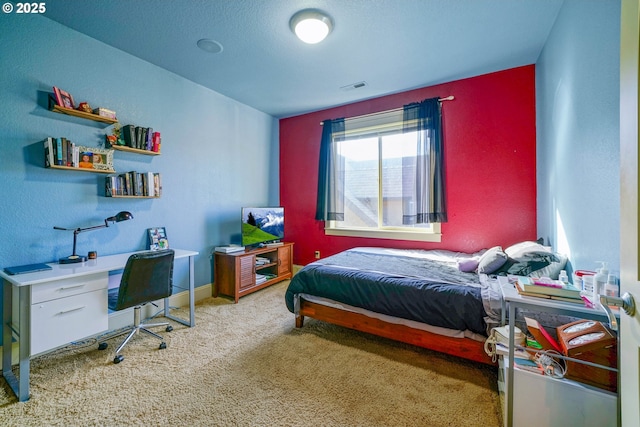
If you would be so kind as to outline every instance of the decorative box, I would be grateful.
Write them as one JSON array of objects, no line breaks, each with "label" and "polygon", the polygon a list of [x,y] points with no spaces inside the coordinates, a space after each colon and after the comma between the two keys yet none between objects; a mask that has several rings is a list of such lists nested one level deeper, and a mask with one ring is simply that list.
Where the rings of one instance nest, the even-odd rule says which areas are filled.
[{"label": "decorative box", "polygon": [[99,107],[93,110],[93,113],[97,115],[115,120],[116,120],[116,112],[108,109]]},{"label": "decorative box", "polygon": [[[600,322],[588,320],[579,320],[556,328],[558,340],[565,356],[598,364],[617,369],[617,336],[613,333]],[[567,370],[565,377],[580,382],[615,392],[617,388],[617,372],[568,360],[566,364]]]}]

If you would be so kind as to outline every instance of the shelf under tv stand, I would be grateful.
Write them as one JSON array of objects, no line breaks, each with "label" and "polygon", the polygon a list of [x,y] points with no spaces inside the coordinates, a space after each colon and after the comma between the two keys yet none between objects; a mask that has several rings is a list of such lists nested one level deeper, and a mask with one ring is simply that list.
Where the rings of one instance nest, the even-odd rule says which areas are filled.
[{"label": "shelf under tv stand", "polygon": [[[293,269],[293,243],[284,242],[280,245],[254,248],[249,248],[244,251],[229,253],[214,252],[214,283],[213,296],[225,295],[234,298],[236,304],[241,297],[292,277]],[[255,274],[273,275],[273,277],[263,282],[257,283]],[[256,257],[268,258],[269,262],[260,265],[256,265]]]}]

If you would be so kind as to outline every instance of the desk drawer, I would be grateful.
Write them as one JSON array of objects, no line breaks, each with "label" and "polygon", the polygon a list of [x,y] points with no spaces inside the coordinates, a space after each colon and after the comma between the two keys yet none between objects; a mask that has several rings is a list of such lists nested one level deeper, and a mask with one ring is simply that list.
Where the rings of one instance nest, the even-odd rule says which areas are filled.
[{"label": "desk drawer", "polygon": [[107,292],[106,288],[73,296],[35,304],[31,305],[31,356],[107,330],[108,325]]},{"label": "desk drawer", "polygon": [[32,304],[38,303],[71,296],[100,289],[106,289],[108,286],[108,273],[104,272],[86,276],[68,278],[42,284],[32,285]]}]

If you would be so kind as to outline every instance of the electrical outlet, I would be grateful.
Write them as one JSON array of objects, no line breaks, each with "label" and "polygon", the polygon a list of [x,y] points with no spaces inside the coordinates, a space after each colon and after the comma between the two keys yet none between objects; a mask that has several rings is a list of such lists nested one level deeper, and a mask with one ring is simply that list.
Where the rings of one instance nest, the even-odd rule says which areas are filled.
[{"label": "electrical outlet", "polygon": [[315,259],[320,259],[320,251],[316,250],[314,254],[315,255]]}]

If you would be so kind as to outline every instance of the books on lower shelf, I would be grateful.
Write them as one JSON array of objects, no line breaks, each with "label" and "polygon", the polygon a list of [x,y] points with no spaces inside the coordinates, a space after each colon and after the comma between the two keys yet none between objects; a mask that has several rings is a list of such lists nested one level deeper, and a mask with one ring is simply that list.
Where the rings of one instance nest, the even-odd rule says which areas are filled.
[{"label": "books on lower shelf", "polygon": [[256,273],[256,284],[259,284],[267,282],[269,280],[273,279],[278,276],[271,274],[262,274]]},{"label": "books on lower shelf", "polygon": [[161,174],[156,172],[140,172],[132,171],[114,176],[109,176],[105,178],[105,195],[108,197],[127,196],[150,197],[160,197],[162,194],[162,183]]},{"label": "books on lower shelf", "polygon": [[564,284],[560,281],[547,279],[543,280],[529,277],[518,277],[515,283],[517,291],[522,295],[546,298],[578,303],[582,303],[579,289],[570,284]]},{"label": "books on lower shelf", "polygon": [[245,251],[245,247],[243,246],[236,245],[230,244],[232,245],[227,245],[215,247],[215,251],[217,252],[224,253],[232,253],[236,252]]},{"label": "books on lower shelf", "polygon": [[[531,355],[522,347],[516,347],[514,350],[514,357],[524,359],[531,359]],[[509,352],[509,347],[502,343],[496,343],[496,354],[504,356],[508,356]]]}]

